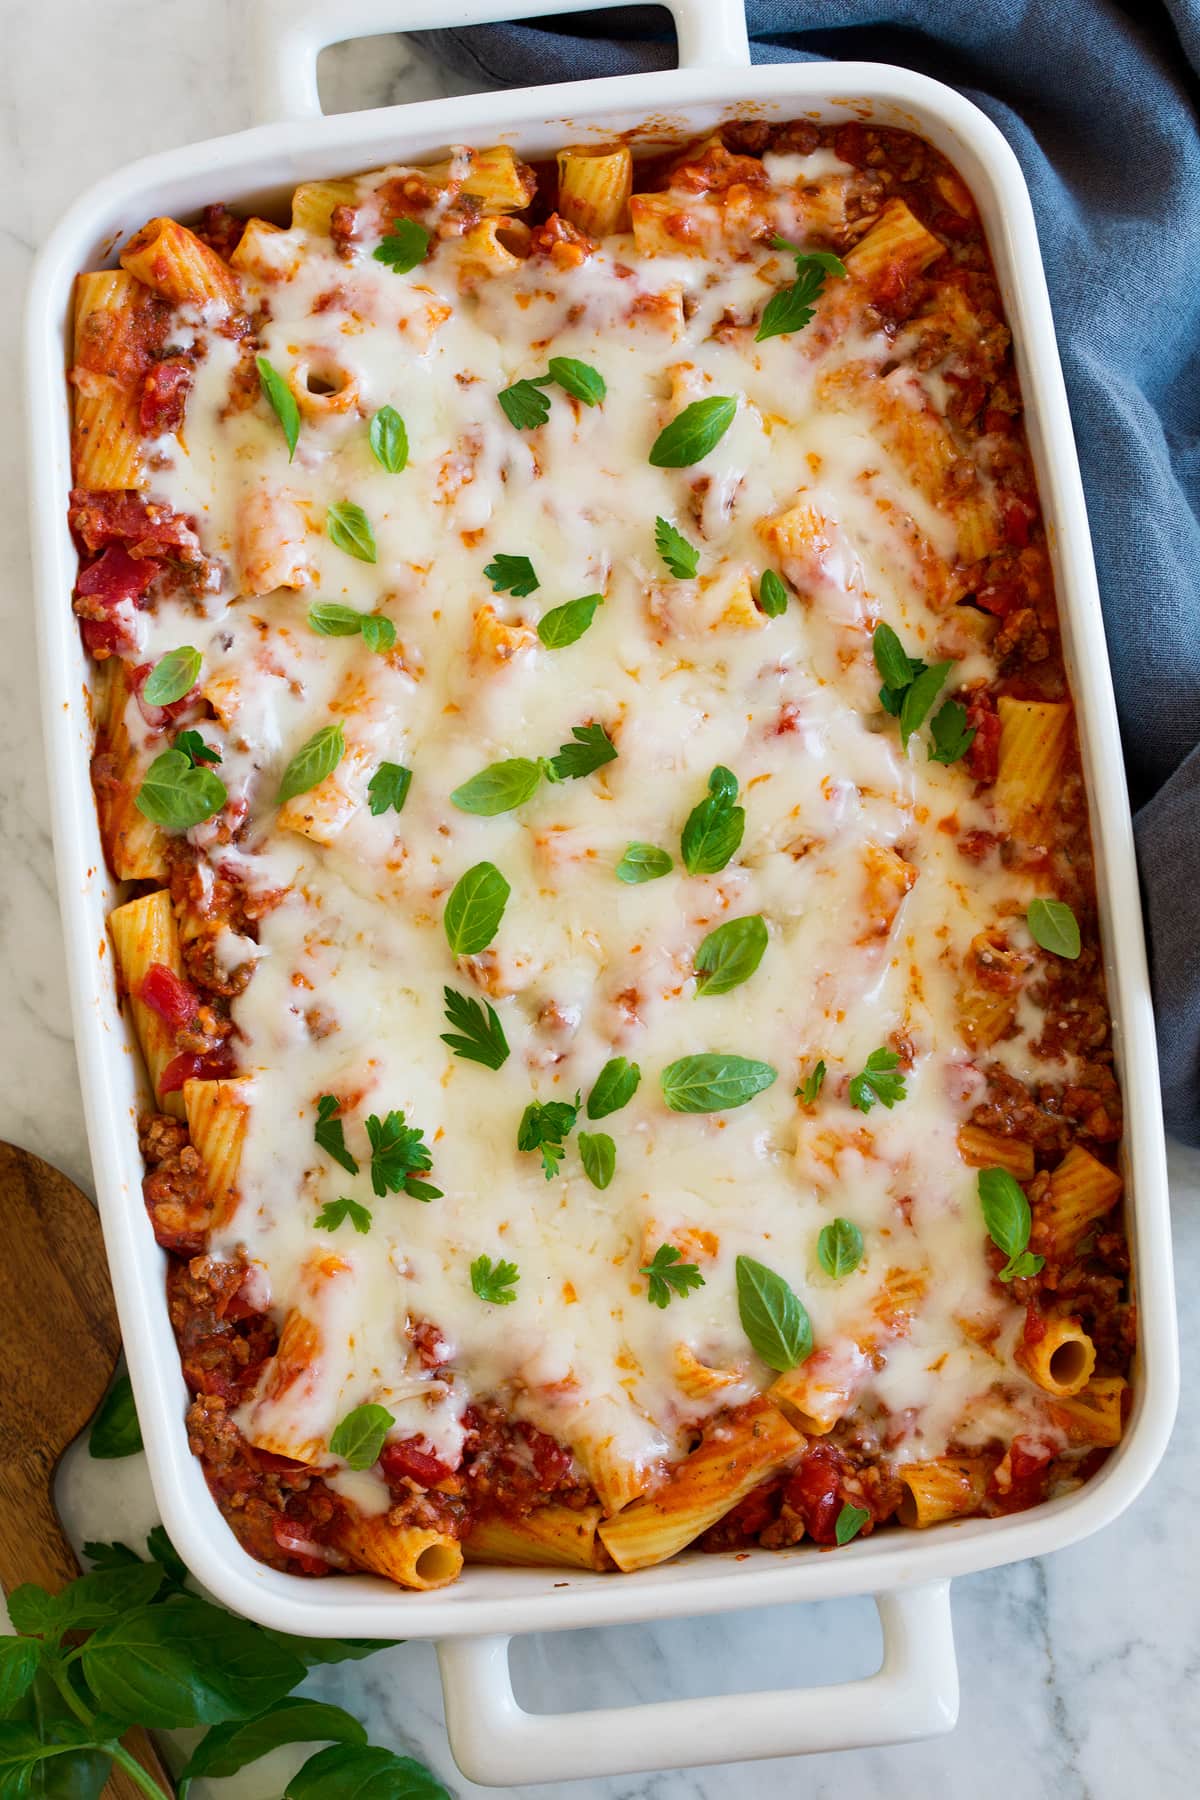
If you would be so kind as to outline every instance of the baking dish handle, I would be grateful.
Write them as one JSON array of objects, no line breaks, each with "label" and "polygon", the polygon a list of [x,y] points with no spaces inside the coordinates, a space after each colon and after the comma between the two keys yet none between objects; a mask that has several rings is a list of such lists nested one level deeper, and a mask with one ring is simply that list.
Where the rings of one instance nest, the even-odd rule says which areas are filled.
[{"label": "baking dish handle", "polygon": [[[317,58],[323,47],[352,38],[418,30],[463,27],[520,17],[524,19],[603,9],[614,0],[259,0],[257,19],[256,114],[262,123],[321,117],[317,80]],[[679,67],[736,67],[750,62],[743,0],[659,0],[672,13],[677,33]]]},{"label": "baking dish handle", "polygon": [[701,1698],[561,1714],[532,1714],[517,1704],[510,1675],[508,1636],[444,1639],[438,1646],[449,1742],[457,1764],[467,1779],[490,1786],[518,1786],[914,1741],[951,1731],[958,1712],[958,1681],[947,1580],[875,1596],[883,1638],[883,1663],[872,1676],[837,1685]]}]

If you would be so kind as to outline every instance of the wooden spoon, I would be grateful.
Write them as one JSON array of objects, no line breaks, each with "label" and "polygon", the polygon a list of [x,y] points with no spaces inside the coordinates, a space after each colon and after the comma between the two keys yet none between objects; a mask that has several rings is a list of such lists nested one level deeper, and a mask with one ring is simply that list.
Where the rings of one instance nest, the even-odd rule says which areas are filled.
[{"label": "wooden spoon", "polygon": [[[30,1153],[0,1141],[0,1212],[5,1222],[4,1256],[0,1258],[0,1505],[0,1582],[8,1593],[22,1582],[34,1582],[55,1593],[81,1572],[54,1508],[52,1482],[60,1457],[93,1415],[109,1384],[121,1343],[98,1215],[86,1196],[57,1170]],[[175,1791],[148,1736],[139,1729],[126,1734],[125,1745],[168,1795]],[[105,1790],[108,1800],[145,1800],[126,1772],[114,1767]]]}]

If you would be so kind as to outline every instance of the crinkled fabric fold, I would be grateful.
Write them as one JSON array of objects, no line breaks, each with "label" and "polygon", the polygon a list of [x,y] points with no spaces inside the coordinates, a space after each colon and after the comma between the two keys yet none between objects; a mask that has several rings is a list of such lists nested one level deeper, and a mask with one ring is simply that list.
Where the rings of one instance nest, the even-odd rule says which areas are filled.
[{"label": "crinkled fabric fold", "polygon": [[[1200,277],[1200,0],[937,0],[748,0],[747,13],[754,61],[857,59],[900,63],[948,83],[969,97],[999,126],[1017,153],[1033,196],[1084,476],[1133,805],[1151,953],[1166,1121],[1183,1140],[1200,1145]],[[656,6],[628,6],[529,25],[499,25],[426,34],[429,48],[489,85],[551,82],[674,66],[671,16]]]}]

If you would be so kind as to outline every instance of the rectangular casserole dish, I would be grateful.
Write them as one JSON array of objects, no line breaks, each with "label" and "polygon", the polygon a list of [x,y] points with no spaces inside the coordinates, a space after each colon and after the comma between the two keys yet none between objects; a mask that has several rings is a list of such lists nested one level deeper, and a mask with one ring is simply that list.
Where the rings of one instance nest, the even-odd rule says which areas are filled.
[{"label": "rectangular casserole dish", "polygon": [[[952,1728],[958,1699],[947,1590],[949,1577],[1062,1547],[1112,1521],[1148,1480],[1164,1449],[1176,1404],[1177,1374],[1166,1182],[1153,1033],[1129,812],[1080,480],[1028,193],[1012,153],[986,117],[950,90],[900,69],[860,63],[748,67],[744,26],[736,0],[667,0],[678,27],[681,66],[675,71],[322,118],[315,86],[319,48],[346,35],[475,22],[503,11],[501,0],[460,0],[439,10],[415,0],[269,0],[260,11],[260,113],[270,124],[145,161],[108,178],[77,203],[44,248],[33,278],[28,317],[33,533],[55,837],[85,1107],[108,1252],[156,1492],[167,1529],[197,1576],[228,1605],[276,1628],[306,1634],[438,1639],[451,1747],[465,1774],[501,1786],[915,1739]],[[1127,1112],[1125,1153],[1140,1335],[1133,1415],[1121,1447],[1083,1490],[1018,1516],[874,1537],[827,1558],[809,1548],[745,1556],[692,1554],[617,1582],[586,1574],[475,1567],[452,1589],[412,1595],[360,1576],[305,1583],[251,1561],[226,1529],[188,1447],[183,1422],[186,1397],[163,1295],[162,1259],[144,1222],[136,1131],[138,1066],[117,1002],[104,922],[111,900],[86,764],[91,741],[87,663],[68,602],[76,556],[65,523],[69,460],[65,341],[74,273],[106,261],[113,244],[153,212],[187,216],[213,197],[261,208],[301,180],[442,154],[450,142],[509,142],[522,156],[543,156],[562,143],[640,131],[647,138],[695,135],[734,115],[859,119],[920,132],[958,166],[980,205],[1015,342],[1030,442],[1047,524],[1089,792],[1114,1041]],[[552,1716],[526,1715],[514,1700],[506,1660],[509,1634],[872,1593],[880,1609],[885,1659],[877,1675],[840,1686]],[[522,0],[523,15],[584,10],[589,0]]]}]

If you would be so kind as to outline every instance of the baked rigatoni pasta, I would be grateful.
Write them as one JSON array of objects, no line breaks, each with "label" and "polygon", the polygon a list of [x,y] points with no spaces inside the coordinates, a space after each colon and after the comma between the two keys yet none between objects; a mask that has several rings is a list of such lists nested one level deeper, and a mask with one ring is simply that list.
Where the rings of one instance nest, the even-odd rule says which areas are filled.
[{"label": "baked rigatoni pasta", "polygon": [[635,144],[567,145],[536,174],[509,145],[455,147],[439,161],[303,183],[278,214],[152,220],[78,285],[73,371],[77,614],[98,667],[94,777],[104,847],[124,893],[110,919],[115,968],[146,1067],[145,1188],[190,1391],[189,1436],[228,1522],[252,1554],[294,1574],[356,1568],[423,1590],[482,1560],[588,1579],[703,1550],[842,1544],[888,1523],[923,1529],[1027,1507],[1083,1481],[1120,1436],[1133,1334],[1117,1155],[1120,1132],[1074,716],[1007,330],[977,211],[951,166],[915,137],[865,127],[739,122],[645,159]]}]

